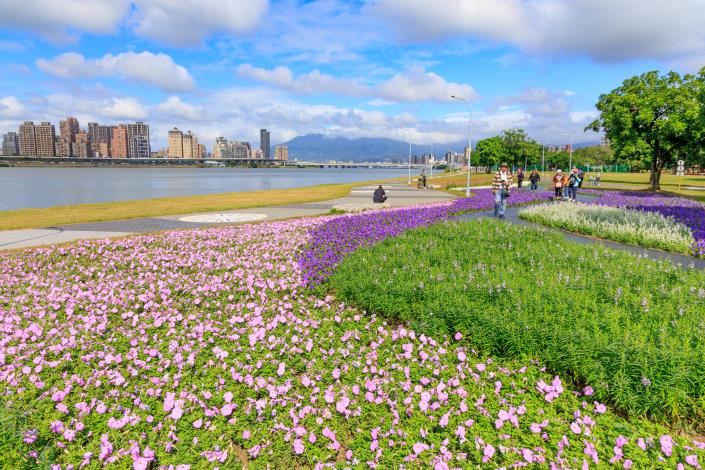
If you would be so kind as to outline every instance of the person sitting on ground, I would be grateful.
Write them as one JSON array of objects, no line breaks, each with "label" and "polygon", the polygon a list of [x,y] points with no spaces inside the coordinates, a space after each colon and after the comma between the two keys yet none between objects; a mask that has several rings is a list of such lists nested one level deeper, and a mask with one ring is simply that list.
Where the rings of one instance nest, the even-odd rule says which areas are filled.
[{"label": "person sitting on ground", "polygon": [[552,180],[555,190],[555,198],[557,199],[561,199],[562,195],[563,181],[563,177],[562,170],[558,169]]},{"label": "person sitting on ground", "polygon": [[373,197],[373,202],[376,203],[384,203],[387,199],[386,193],[381,184],[374,192]]},{"label": "person sitting on ground", "polygon": [[538,188],[538,183],[541,179],[539,174],[536,168],[534,168],[531,173],[529,177],[530,183],[531,191],[536,191]]}]

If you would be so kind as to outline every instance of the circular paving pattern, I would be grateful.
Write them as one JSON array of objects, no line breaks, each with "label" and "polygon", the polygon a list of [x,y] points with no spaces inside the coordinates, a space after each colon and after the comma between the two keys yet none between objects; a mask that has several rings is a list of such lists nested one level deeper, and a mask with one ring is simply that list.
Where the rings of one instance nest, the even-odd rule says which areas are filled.
[{"label": "circular paving pattern", "polygon": [[179,220],[184,222],[201,223],[233,223],[255,221],[261,220],[267,218],[267,214],[251,213],[221,213],[217,214],[205,214],[181,217]]}]

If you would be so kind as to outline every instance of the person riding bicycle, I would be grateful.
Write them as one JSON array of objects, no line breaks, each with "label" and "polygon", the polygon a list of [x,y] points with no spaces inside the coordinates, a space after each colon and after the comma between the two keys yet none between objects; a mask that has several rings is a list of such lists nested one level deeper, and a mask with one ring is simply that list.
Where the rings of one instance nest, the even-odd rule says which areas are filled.
[{"label": "person riding bicycle", "polygon": [[423,168],[419,177],[417,187],[420,189],[425,189],[427,186],[425,170]]}]

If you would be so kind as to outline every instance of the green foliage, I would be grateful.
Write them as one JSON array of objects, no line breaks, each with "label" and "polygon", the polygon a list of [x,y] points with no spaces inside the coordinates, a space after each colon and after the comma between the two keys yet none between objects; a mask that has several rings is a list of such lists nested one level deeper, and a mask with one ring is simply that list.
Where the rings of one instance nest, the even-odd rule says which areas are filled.
[{"label": "green foliage", "polygon": [[594,166],[597,165],[605,165],[617,163],[622,163],[614,161],[614,153],[610,146],[595,145],[576,149],[574,151],[573,159],[577,164]]},{"label": "green foliage", "polygon": [[629,416],[648,416],[701,426],[705,423],[705,273],[678,268],[667,262],[655,262],[597,246],[580,245],[565,241],[560,234],[508,225],[495,221],[478,221],[467,223],[448,223],[410,232],[348,256],[330,281],[340,297],[396,321],[408,321],[415,329],[434,334],[461,332],[481,351],[502,357],[538,358],[553,371],[578,383],[594,386],[597,398],[607,400]]},{"label": "green foliage", "polygon": [[507,159],[508,153],[503,141],[499,136],[489,138],[478,141],[474,150],[474,159],[473,163],[482,166],[492,166],[500,164],[503,161]]},{"label": "green foliage", "polygon": [[596,106],[601,116],[586,128],[597,132],[603,130],[618,158],[625,160],[637,160],[650,167],[651,175],[651,189],[659,190],[660,173],[665,166],[671,164],[677,159],[700,154],[705,136],[703,121],[703,91],[705,79],[705,68],[700,76],[687,75],[681,76],[673,71],[661,76],[656,70],[626,79],[622,85],[609,93],[601,95]]}]

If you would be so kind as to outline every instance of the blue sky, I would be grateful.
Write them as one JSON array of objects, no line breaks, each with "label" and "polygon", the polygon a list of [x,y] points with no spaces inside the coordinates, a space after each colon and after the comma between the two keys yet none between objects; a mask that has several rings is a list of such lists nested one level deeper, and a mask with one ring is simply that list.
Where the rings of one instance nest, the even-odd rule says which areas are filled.
[{"label": "blue sky", "polygon": [[174,126],[195,132],[210,149],[216,136],[258,142],[259,127],[270,128],[274,144],[308,132],[348,137],[381,136],[441,145],[462,140],[467,136],[468,112],[463,103],[450,98],[451,93],[466,97],[473,107],[473,140],[494,135],[510,127],[522,127],[545,144],[565,143],[570,133],[577,142],[596,141],[598,136],[581,131],[595,116],[594,104],[601,93],[610,91],[629,76],[656,69],[695,72],[705,65],[705,11],[703,0],[380,0],[351,1],[329,0],[179,0],[0,0],[0,132],[15,130],[22,119],[58,121],[69,115],[77,116],[83,127],[89,121],[113,123],[144,119],[151,124],[153,147],[164,145],[168,129]]}]

